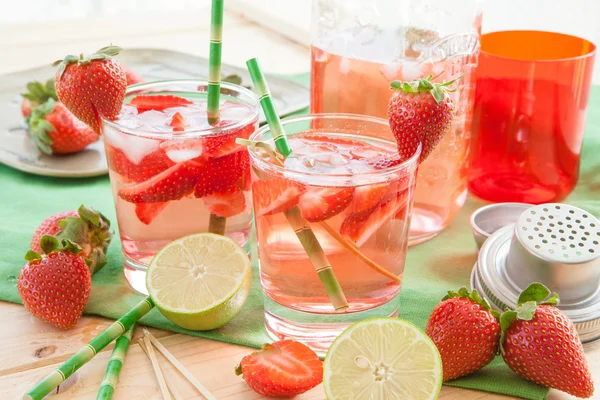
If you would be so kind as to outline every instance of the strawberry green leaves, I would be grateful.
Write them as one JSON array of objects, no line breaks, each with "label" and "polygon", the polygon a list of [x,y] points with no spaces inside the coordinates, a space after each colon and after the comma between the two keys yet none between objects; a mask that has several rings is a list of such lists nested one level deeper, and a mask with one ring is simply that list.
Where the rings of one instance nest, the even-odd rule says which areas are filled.
[{"label": "strawberry green leaves", "polygon": [[461,287],[457,292],[453,291],[448,291],[448,295],[445,296],[442,300],[446,300],[452,298],[460,297],[469,299],[478,304],[482,306],[486,309],[491,311],[492,314],[497,320],[501,314],[496,311],[492,309],[488,301],[482,298],[476,290],[469,291],[466,287]]},{"label": "strawberry green leaves", "polygon": [[447,93],[456,91],[456,88],[450,88],[450,86],[458,80],[462,78],[462,75],[455,79],[439,84],[431,82],[432,75],[428,76],[428,77],[408,82],[404,82],[396,80],[390,83],[390,88],[393,90],[400,90],[405,93],[409,93],[430,92],[439,105],[446,97]]}]

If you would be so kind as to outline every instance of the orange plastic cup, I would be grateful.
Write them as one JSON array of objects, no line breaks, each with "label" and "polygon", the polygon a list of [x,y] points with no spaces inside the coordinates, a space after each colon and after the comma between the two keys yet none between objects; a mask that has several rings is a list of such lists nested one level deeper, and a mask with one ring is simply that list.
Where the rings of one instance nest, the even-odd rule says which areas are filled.
[{"label": "orange plastic cup", "polygon": [[496,202],[521,202],[537,204],[561,200],[569,194],[577,182],[587,106],[596,46],[588,40],[559,33],[536,31],[503,31],[482,35],[476,85],[469,176],[469,187],[472,193],[486,200]]}]

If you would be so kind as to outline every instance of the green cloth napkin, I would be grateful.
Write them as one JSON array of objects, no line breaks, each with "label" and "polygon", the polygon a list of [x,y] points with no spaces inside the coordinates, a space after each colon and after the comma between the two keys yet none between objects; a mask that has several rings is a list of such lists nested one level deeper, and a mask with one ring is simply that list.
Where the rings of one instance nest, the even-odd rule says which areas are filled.
[{"label": "green cloth napkin", "polygon": [[[44,218],[59,211],[74,209],[83,204],[99,209],[116,225],[116,218],[108,176],[85,179],[51,178],[31,175],[0,165],[0,193],[2,205],[0,209],[0,300],[20,303],[16,285],[16,280],[33,232]],[[470,213],[484,203],[470,197],[465,206],[450,227],[435,239],[409,249],[404,283],[400,298],[400,316],[423,328],[432,309],[448,290],[469,284],[469,276],[476,260],[476,247],[472,237],[468,220]],[[263,301],[256,262],[254,262],[253,287],[244,309],[235,319],[222,328],[208,332],[194,332],[179,328],[164,318],[156,309],[141,320],[142,324],[171,331],[254,347],[270,340],[265,331],[263,320]],[[122,274],[122,262],[119,241],[116,236],[108,253],[109,264],[93,277],[93,291],[85,313],[116,319],[141,300],[141,296],[130,289]],[[600,151],[600,87],[594,87],[589,108],[580,182],[567,202],[583,208],[596,215],[600,215],[600,179],[600,159],[596,156]],[[500,358],[475,374],[449,383],[449,385],[487,391],[536,400],[546,399],[548,390],[520,378],[505,366]],[[298,81],[308,82],[308,77],[304,74]]]}]

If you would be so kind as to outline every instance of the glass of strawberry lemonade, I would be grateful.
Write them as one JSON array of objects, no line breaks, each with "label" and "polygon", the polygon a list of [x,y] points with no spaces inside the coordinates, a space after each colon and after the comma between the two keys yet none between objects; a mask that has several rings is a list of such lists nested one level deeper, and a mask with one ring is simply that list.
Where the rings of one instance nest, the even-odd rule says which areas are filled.
[{"label": "glass of strawberry lemonade", "polygon": [[223,233],[237,241],[242,246],[247,246],[251,227],[250,171],[248,152],[246,148],[235,143],[236,138],[247,138],[257,129],[258,99],[252,92],[240,86],[226,83],[221,84],[220,120],[215,125],[209,124],[207,118],[208,82],[193,80],[177,80],[146,83],[128,87],[126,98],[119,117],[114,121],[103,121],[103,134],[123,251],[125,276],[135,290],[146,294],[145,277],[146,267],[157,251],[169,242],[186,235],[202,232]]},{"label": "glass of strawberry lemonade", "polygon": [[[289,338],[301,341],[323,355],[336,336],[352,323],[365,318],[397,315],[399,294],[405,263],[409,227],[420,148],[407,160],[398,160],[397,147],[387,121],[379,118],[346,114],[314,114],[288,118],[281,121],[293,153],[283,161],[273,157],[273,153],[256,146],[250,149],[251,165],[257,177],[252,186],[261,281],[265,296],[265,316],[267,332],[275,339]],[[331,266],[340,289],[347,302],[345,307],[334,307],[330,293],[332,279],[323,280],[317,271],[327,265]],[[251,140],[273,144],[270,128],[266,125],[251,136]],[[308,239],[313,233],[317,243]]]}]

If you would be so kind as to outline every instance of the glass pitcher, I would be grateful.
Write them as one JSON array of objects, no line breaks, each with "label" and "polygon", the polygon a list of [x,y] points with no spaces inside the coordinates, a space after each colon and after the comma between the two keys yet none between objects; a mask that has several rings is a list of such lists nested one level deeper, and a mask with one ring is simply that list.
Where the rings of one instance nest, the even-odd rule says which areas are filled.
[{"label": "glass pitcher", "polygon": [[458,90],[452,94],[456,109],[452,127],[429,157],[419,168],[410,235],[410,244],[420,243],[433,237],[447,227],[464,204],[467,194],[467,164],[474,89],[474,71],[477,61],[481,28],[481,0],[313,0],[312,20],[311,73],[311,113],[339,112],[368,115],[387,118],[387,105],[392,93],[388,85],[394,80],[411,80],[432,75],[437,83],[462,76],[457,86]]}]

